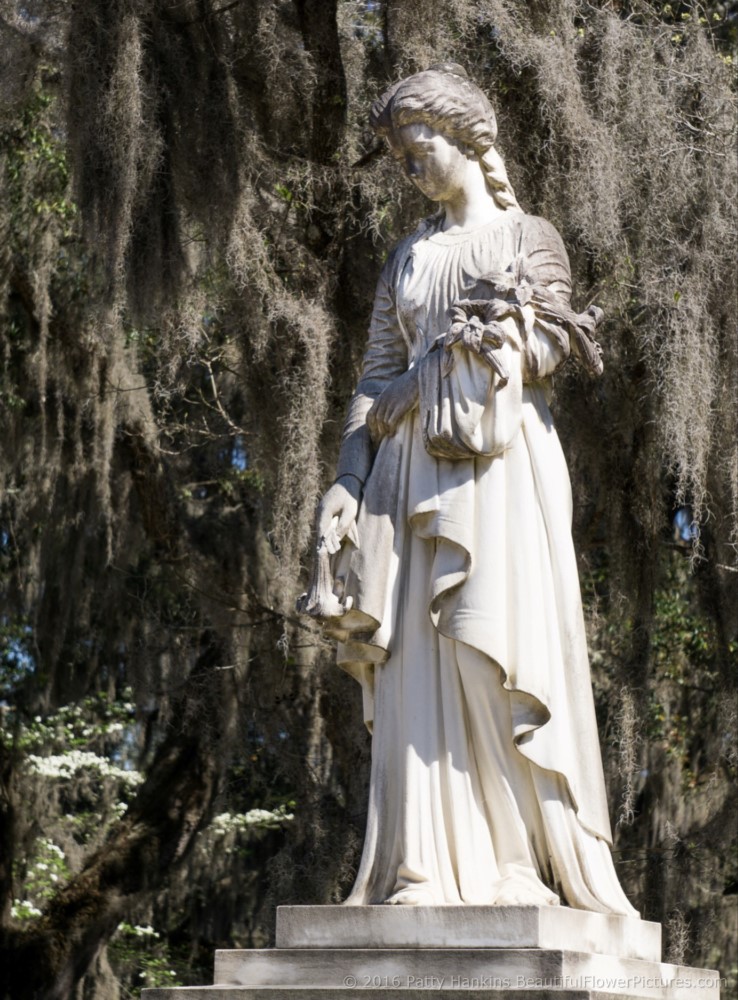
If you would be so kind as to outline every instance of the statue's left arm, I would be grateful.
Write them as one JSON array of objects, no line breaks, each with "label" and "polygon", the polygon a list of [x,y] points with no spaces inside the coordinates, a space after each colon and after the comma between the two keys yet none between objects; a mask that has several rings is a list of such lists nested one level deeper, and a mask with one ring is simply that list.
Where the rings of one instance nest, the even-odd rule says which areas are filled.
[{"label": "statue's left arm", "polygon": [[529,338],[525,351],[526,376],[529,381],[549,376],[572,352],[591,375],[601,375],[603,367],[600,348],[593,336],[603,317],[602,311],[593,305],[578,315],[570,306],[572,291],[570,263],[562,239],[552,224],[541,218],[526,215],[521,233],[519,253],[524,262],[525,278],[534,291],[531,304],[536,313],[535,336]]}]

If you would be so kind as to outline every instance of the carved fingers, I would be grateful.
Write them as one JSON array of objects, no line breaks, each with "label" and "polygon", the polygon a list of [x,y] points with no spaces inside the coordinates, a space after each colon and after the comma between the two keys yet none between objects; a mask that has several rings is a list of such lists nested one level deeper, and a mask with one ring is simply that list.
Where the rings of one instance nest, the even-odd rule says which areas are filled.
[{"label": "carved fingers", "polygon": [[334,484],[326,493],[319,504],[317,516],[317,542],[318,552],[323,546],[331,556],[340,549],[342,540],[350,531],[354,524],[359,508],[358,498],[352,494],[340,480]]},{"label": "carved fingers", "polygon": [[372,438],[377,441],[384,437],[394,434],[402,418],[415,407],[418,401],[419,392],[417,371],[413,368],[397,378],[388,386],[374,402],[367,415],[367,422]]}]

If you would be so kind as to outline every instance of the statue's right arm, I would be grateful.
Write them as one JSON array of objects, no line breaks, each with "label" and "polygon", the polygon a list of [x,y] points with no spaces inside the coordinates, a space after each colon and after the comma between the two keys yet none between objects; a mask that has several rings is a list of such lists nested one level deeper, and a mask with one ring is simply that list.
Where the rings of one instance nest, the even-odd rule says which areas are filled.
[{"label": "statue's right arm", "polygon": [[[399,248],[396,248],[386,263],[379,279],[360,380],[350,403],[342,437],[335,482],[322,499],[318,509],[318,538],[324,537],[330,549],[337,549],[356,516],[363,486],[371,470],[374,458],[374,447],[367,422],[367,415],[377,397],[400,375],[408,370],[408,349],[399,326],[394,293],[394,286]],[[337,516],[339,522],[332,528],[332,522]]]}]

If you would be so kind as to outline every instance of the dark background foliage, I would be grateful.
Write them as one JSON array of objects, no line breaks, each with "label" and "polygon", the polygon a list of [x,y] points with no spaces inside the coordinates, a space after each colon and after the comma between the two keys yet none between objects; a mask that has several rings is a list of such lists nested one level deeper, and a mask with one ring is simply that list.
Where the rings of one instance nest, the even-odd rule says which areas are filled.
[{"label": "dark background foliage", "polygon": [[523,208],[553,220],[571,253],[578,307],[595,301],[606,310],[604,378],[592,383],[573,366],[556,378],[555,412],[575,487],[575,526],[620,877],[644,916],[664,923],[667,958],[736,973],[736,821],[729,804],[735,780],[738,503],[735,100],[736,6],[569,0],[219,0],[49,0],[25,3],[0,1],[1,116],[0,595],[0,996],[102,1000],[137,996],[142,985],[208,981],[213,948],[269,942],[276,903],[339,901],[350,885],[363,834],[369,748],[354,684],[332,666],[330,647],[291,610],[304,582],[313,505],[331,476],[344,408],[357,376],[376,277],[389,247],[430,208],[373,149],[367,107],[391,80],[443,59],[463,63],[498,109],[501,149]]}]

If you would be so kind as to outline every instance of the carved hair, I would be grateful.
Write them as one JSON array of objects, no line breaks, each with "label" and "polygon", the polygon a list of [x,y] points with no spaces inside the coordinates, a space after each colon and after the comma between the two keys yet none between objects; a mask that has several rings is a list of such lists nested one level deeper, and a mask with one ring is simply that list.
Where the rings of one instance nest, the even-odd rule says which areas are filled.
[{"label": "carved hair", "polygon": [[520,208],[501,158],[493,146],[498,132],[493,108],[485,95],[468,77],[463,67],[453,63],[443,63],[409,77],[392,86],[372,106],[370,118],[372,126],[381,137],[388,137],[404,125],[425,124],[447,137],[471,148],[477,157],[495,201],[501,209]]}]

